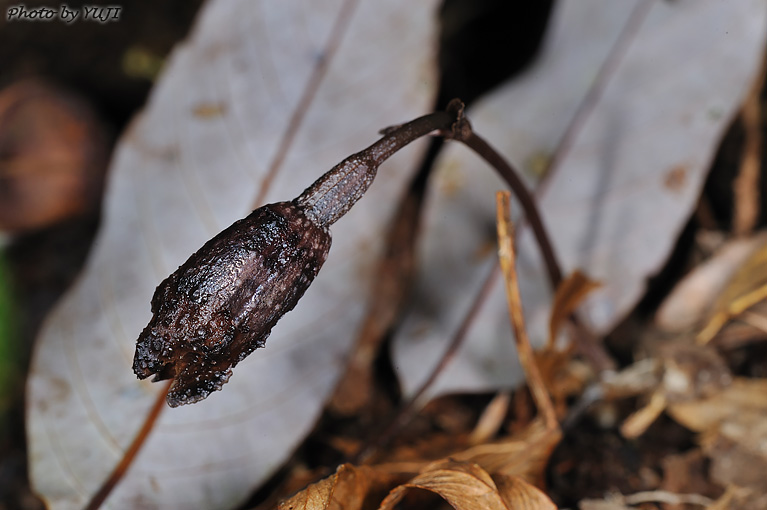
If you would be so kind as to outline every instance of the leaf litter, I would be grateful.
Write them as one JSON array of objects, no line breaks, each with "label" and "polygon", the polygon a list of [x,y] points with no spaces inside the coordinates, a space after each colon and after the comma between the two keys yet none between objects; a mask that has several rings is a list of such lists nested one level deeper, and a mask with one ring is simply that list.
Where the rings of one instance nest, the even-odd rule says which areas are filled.
[{"label": "leaf litter", "polygon": [[[555,509],[556,505],[535,485],[544,485],[544,470],[550,455],[561,436],[553,405],[545,387],[526,334],[517,281],[513,231],[509,217],[510,203],[508,192],[498,193],[498,226],[499,252],[508,294],[510,315],[523,366],[531,383],[531,388],[540,416],[526,427],[521,433],[499,440],[476,445],[464,450],[448,453],[444,459],[420,465],[417,474],[404,483],[394,486],[380,504],[380,509],[392,509],[402,500],[410,489],[423,489],[437,494],[456,509],[465,510],[484,508],[501,509],[522,508],[532,510]],[[332,476],[312,485],[280,504],[280,509],[319,509],[332,508],[336,505],[354,509],[361,508],[370,487],[381,480],[381,475],[389,474],[397,454],[383,457],[388,463],[360,466],[344,465]],[[407,464],[410,470],[415,466]],[[400,477],[408,473],[400,472]]]}]

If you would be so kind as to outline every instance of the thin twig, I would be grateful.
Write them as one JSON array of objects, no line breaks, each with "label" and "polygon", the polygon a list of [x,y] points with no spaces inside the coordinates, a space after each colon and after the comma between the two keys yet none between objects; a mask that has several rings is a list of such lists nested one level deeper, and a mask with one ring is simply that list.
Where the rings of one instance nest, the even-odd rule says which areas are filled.
[{"label": "thin twig", "polygon": [[736,235],[743,237],[750,235],[756,224],[760,210],[762,191],[760,184],[760,175],[762,147],[762,140],[761,125],[762,121],[761,94],[765,81],[765,62],[763,61],[761,70],[741,110],[741,115],[744,131],[744,144],[739,172],[733,183],[734,202],[733,207],[733,230]]},{"label": "thin twig", "polygon": [[500,264],[503,274],[508,303],[508,309],[520,362],[525,372],[530,390],[547,427],[550,431],[559,427],[554,407],[540,372],[535,361],[534,353],[527,335],[516,268],[516,256],[514,238],[514,229],[510,217],[510,193],[506,191],[499,191],[496,196],[497,204],[497,226]]}]

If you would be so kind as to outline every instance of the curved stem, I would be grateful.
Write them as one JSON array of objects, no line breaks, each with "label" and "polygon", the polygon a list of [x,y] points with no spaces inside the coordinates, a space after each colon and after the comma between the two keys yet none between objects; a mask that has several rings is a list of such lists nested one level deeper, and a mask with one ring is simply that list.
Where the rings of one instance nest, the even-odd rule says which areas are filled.
[{"label": "curved stem", "polygon": [[456,119],[457,113],[452,115],[447,112],[435,112],[398,126],[386,129],[382,138],[363,150],[351,155],[324,174],[300,195],[295,202],[311,220],[325,228],[339,219],[362,197],[374,180],[379,166],[396,152],[415,140],[432,132],[450,130]]},{"label": "curved stem", "polygon": [[563,278],[562,272],[551,241],[545,228],[534,199],[521,179],[518,172],[491,146],[487,142],[472,131],[468,137],[459,140],[473,150],[487,161],[509,185],[515,196],[519,201],[525,213],[527,220],[531,227],[542,254],[552,289],[556,291]]}]

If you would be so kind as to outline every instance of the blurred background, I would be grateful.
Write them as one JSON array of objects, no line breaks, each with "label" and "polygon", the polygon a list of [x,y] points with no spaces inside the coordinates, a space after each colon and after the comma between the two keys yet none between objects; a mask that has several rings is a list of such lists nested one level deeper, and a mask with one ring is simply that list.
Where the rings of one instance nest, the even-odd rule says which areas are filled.
[{"label": "blurred background", "polygon": [[[99,224],[99,212],[113,147],[133,117],[142,107],[172,47],[186,36],[202,3],[198,0],[170,0],[163,2],[133,2],[122,6],[119,19],[108,23],[81,22],[68,25],[59,21],[6,21],[6,11],[17,3],[3,1],[0,25],[0,293],[0,508],[43,508],[28,487],[24,427],[24,382],[36,334],[48,310],[75,279],[88,253]],[[469,102],[521,71],[536,58],[553,6],[553,1],[507,2],[500,0],[446,0],[440,12],[441,33],[439,59],[442,76],[434,108],[441,108],[454,96]],[[638,313],[655,308],[687,266],[699,230],[728,231],[739,228],[756,229],[765,225],[765,207],[758,208],[749,226],[739,226],[734,219],[733,187],[744,149],[747,120],[740,114],[728,129],[711,170],[701,201],[666,267],[651,285]],[[440,144],[435,142],[422,170],[425,176]],[[25,1],[24,6],[29,9],[50,5],[43,1]],[[765,120],[763,112],[756,119],[760,134],[764,134]],[[74,1],[67,4],[75,10],[87,4]],[[761,179],[764,183],[764,165],[760,165]],[[90,2],[86,5],[115,5]]]}]

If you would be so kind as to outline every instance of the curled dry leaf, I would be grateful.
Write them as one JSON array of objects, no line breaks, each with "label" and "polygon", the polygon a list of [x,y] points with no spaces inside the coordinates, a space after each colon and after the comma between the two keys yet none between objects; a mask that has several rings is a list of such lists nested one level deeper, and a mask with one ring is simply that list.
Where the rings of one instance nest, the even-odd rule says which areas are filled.
[{"label": "curled dry leaf", "polygon": [[491,473],[512,476],[517,476],[535,485],[542,485],[545,469],[552,452],[562,438],[560,429],[549,429],[541,419],[536,419],[522,431],[503,440],[493,441],[471,447],[463,451],[450,455],[452,459],[474,463]]},{"label": "curled dry leaf", "polygon": [[558,507],[539,489],[517,477],[504,475],[493,475],[492,477],[495,482],[502,497],[510,510],[554,510]]},{"label": "curled dry leaf", "polygon": [[556,509],[555,505],[542,493],[522,480],[502,475],[493,477],[476,464],[451,460],[446,460],[429,465],[417,476],[408,482],[394,489],[381,504],[381,510],[391,510],[403,498],[407,490],[413,488],[423,489],[436,493],[457,510],[505,510],[520,508],[527,510],[542,509]]},{"label": "curled dry leaf", "polygon": [[406,465],[398,464],[356,467],[349,464],[341,465],[335,474],[308,487],[278,505],[279,510],[322,510],[340,508],[347,510],[361,510],[364,504],[369,507],[386,489],[390,493],[381,501],[381,510],[394,508],[409,489],[418,488],[436,493],[457,509],[552,510],[557,508],[544,493],[520,478],[501,474],[489,475],[487,471],[472,463],[444,460],[422,466],[420,473],[413,477]]},{"label": "curled dry leaf", "polygon": [[566,278],[556,290],[553,298],[552,309],[549,325],[548,339],[546,344],[548,349],[553,349],[558,334],[567,318],[571,315],[586,298],[590,293],[600,287],[600,283],[592,280],[579,270],[576,270]]},{"label": "curled dry leaf", "polygon": [[131,124],[118,145],[110,172],[102,225],[83,275],[45,321],[37,342],[26,394],[31,484],[52,510],[83,508],[116,467],[144,424],[151,430],[137,456],[105,501],[104,508],[233,508],[274,471],[309,430],[342,367],[342,360],[363,314],[366,292],[381,245],[382,234],[420,153],[416,146],[400,153],[385,166],[366,196],[338,223],[329,260],[288,320],[273,329],[269,347],[239,363],[239,373],[203,403],[163,411],[156,422],[147,422],[148,413],[162,397],[163,386],[137,380],[131,369],[136,338],[152,317],[149,305],[154,288],[208,239],[264,203],[288,201],[341,160],[379,138],[378,129],[431,110],[436,81],[433,62],[437,2],[327,0],[305,3],[268,0],[260,2],[211,0],[202,9],[188,40],[172,53],[143,113]]},{"label": "curled dry leaf", "polygon": [[540,370],[545,384],[554,399],[557,410],[560,415],[565,412],[566,405],[565,401],[566,397],[580,393],[591,372],[582,365],[572,361],[573,346],[569,345],[563,349],[557,348],[556,343],[557,336],[567,320],[577,309],[590,293],[599,288],[601,284],[590,279],[580,271],[576,270],[562,282],[555,292],[549,324],[548,338],[544,348],[534,354],[536,363]]},{"label": "curled dry leaf", "polygon": [[363,508],[363,504],[371,491],[378,491],[383,487],[391,486],[392,482],[398,475],[387,470],[380,470],[366,466],[356,467],[350,464],[342,464],[333,475],[309,486],[292,497],[278,504],[278,510],[321,510],[332,509],[359,510]]}]

